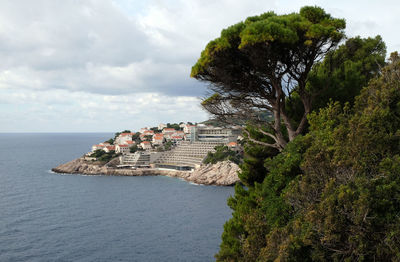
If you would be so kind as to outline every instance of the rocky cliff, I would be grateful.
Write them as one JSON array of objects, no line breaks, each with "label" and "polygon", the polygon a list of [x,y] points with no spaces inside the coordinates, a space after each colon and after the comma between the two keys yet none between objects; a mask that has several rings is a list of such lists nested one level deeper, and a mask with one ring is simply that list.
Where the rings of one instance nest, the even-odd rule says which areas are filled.
[{"label": "rocky cliff", "polygon": [[238,165],[229,161],[220,162],[214,165],[205,165],[192,172],[186,171],[169,170],[149,169],[140,169],[116,168],[111,165],[106,164],[106,165],[90,161],[86,161],[82,157],[58,166],[51,170],[57,173],[82,174],[89,175],[103,175],[126,176],[140,176],[161,175],[181,178],[187,181],[199,184],[210,185],[227,186],[235,184],[239,179],[237,173],[239,169]]}]

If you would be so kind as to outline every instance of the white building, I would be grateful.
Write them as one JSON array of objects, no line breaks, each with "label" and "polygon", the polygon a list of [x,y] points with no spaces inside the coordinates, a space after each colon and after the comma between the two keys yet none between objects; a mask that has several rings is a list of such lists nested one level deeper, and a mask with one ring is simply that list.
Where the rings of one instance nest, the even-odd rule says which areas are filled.
[{"label": "white building", "polygon": [[177,130],[170,136],[179,136],[183,138],[185,135],[184,131],[178,130]]},{"label": "white building", "polygon": [[120,164],[123,165],[128,165],[136,167],[148,167],[153,163],[161,156],[161,152],[143,152],[137,151],[139,152],[131,153],[120,156]]},{"label": "white building", "polygon": [[174,135],[170,137],[171,141],[176,142],[185,140],[184,139],[184,137],[182,136],[174,136]]},{"label": "white building", "polygon": [[93,145],[92,148],[92,152],[97,151],[95,150],[101,149],[101,150],[105,148],[105,145],[99,144],[95,145]]},{"label": "white building", "polygon": [[115,152],[117,153],[126,154],[130,152],[130,147],[126,144],[119,144],[115,146]]},{"label": "white building", "polygon": [[164,135],[162,134],[155,134],[153,137],[152,141],[153,145],[162,145],[164,141]]},{"label": "white building", "polygon": [[141,149],[147,150],[152,148],[151,143],[148,141],[144,141],[140,143],[140,146],[143,148]]},{"label": "white building", "polygon": [[194,127],[195,127],[195,125],[191,125],[187,124],[183,127],[183,130],[185,134],[189,134],[191,132],[191,128]]},{"label": "white building", "polygon": [[166,140],[170,140],[172,135],[177,131],[173,128],[164,128],[162,132],[162,133],[164,136]]},{"label": "white building", "polygon": [[103,148],[104,151],[108,153],[111,151],[115,151],[115,146],[107,146]]},{"label": "white building", "polygon": [[131,147],[137,143],[134,141],[126,141],[126,144],[130,147]]},{"label": "white building", "polygon": [[152,136],[154,135],[154,131],[152,130],[145,130],[144,132],[140,134],[140,138],[142,141],[146,139],[146,136]]},{"label": "white building", "polygon": [[238,138],[242,131],[241,128],[227,128],[221,127],[205,126],[196,126],[191,128],[191,132],[189,136],[191,142],[197,141],[204,142],[218,142],[223,143],[236,142]]},{"label": "white building", "polygon": [[117,144],[124,144],[128,141],[132,141],[132,136],[135,134],[133,133],[122,133],[116,138],[114,143]]}]

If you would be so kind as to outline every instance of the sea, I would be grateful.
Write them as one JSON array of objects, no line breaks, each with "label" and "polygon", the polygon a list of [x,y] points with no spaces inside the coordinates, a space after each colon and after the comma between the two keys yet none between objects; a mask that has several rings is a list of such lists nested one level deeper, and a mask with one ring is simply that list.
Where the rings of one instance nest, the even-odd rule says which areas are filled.
[{"label": "sea", "polygon": [[57,174],[50,171],[54,167],[81,156],[90,150],[91,145],[102,142],[114,136],[110,133],[18,133],[12,134],[0,133],[0,261],[157,261],[212,261],[219,248],[224,223],[230,218],[232,212],[226,204],[227,198],[233,194],[233,188],[191,184],[180,179],[161,176],[135,177],[92,176]]}]

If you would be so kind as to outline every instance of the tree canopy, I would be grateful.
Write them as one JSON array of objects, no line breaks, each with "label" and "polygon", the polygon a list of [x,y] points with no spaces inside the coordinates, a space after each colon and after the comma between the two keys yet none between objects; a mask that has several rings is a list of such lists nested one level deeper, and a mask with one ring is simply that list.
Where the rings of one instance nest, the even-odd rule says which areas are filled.
[{"label": "tree canopy", "polygon": [[389,63],[385,63],[386,47],[380,36],[365,38],[355,37],[344,40],[345,20],[333,18],[319,7],[303,7],[298,14],[277,15],[271,12],[249,18],[222,31],[221,36],[209,43],[192,69],[191,77],[209,83],[210,96],[202,101],[202,106],[219,120],[228,121],[237,117],[248,121],[245,131],[244,157],[239,175],[241,182],[235,186],[235,194],[227,202],[233,211],[232,217],[225,225],[217,261],[398,261],[400,257],[400,242],[397,236],[400,232],[398,214],[400,210],[400,181],[398,177],[400,170],[400,59],[397,53],[392,54]]},{"label": "tree canopy", "polygon": [[[307,121],[306,116],[311,112],[313,96],[306,88],[308,76],[315,62],[320,60],[342,40],[344,36],[345,20],[332,17],[321,8],[308,6],[301,8],[299,13],[280,15],[270,12],[257,16],[251,17],[222,31],[220,37],[208,43],[196,64],[192,67],[191,76],[199,80],[209,82],[211,91],[216,93],[204,100],[202,104],[206,110],[221,118],[236,116],[252,120],[253,124],[270,125],[270,132],[264,133],[273,139],[272,143],[258,142],[282,151],[286,144],[304,131]],[[304,112],[298,125],[291,119],[285,107],[287,98],[295,90],[302,103]],[[260,121],[259,114],[269,110],[275,119],[271,122]],[[281,121],[283,121],[286,131],[281,130]]]},{"label": "tree canopy", "polygon": [[221,247],[216,261],[398,261],[400,256],[399,221],[400,199],[400,58],[395,52],[390,59],[390,63],[383,69],[380,77],[372,80],[355,99],[354,106],[348,103],[342,107],[339,102],[331,102],[328,106],[310,114],[309,119],[310,124],[309,131],[305,136],[300,135],[275,157],[266,159],[264,163],[268,171],[263,181],[247,189],[237,184],[235,195],[227,202],[234,211],[232,219],[225,224]]}]

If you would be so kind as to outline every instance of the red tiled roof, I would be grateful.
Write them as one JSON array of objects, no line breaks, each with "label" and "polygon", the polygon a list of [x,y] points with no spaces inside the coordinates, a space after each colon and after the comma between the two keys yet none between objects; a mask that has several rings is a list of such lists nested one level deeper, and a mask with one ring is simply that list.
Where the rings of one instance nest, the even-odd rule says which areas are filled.
[{"label": "red tiled roof", "polygon": [[109,150],[115,150],[115,146],[107,146],[106,148]]},{"label": "red tiled roof", "polygon": [[144,141],[140,144],[150,144],[150,142],[148,141]]},{"label": "red tiled roof", "polygon": [[126,144],[134,144],[136,142],[132,141],[126,141]]},{"label": "red tiled roof", "polygon": [[119,147],[128,147],[128,145],[127,145],[121,144],[123,145],[119,145]]},{"label": "red tiled roof", "polygon": [[232,142],[228,143],[228,146],[237,146],[237,143],[235,142]]},{"label": "red tiled roof", "polygon": [[164,128],[163,131],[175,131],[175,129],[173,128]]}]

